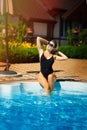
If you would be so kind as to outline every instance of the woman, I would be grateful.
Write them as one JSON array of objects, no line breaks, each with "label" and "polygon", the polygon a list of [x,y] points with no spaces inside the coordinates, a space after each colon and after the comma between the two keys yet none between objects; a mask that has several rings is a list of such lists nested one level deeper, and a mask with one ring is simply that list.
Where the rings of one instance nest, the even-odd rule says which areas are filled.
[{"label": "woman", "polygon": [[[64,54],[62,52],[58,51],[58,54],[53,53],[57,45],[56,42],[52,41],[54,40],[50,41],[47,41],[46,39],[39,37],[37,37],[37,45],[39,53],[40,63],[40,72],[38,76],[38,80],[40,84],[44,87],[45,91],[47,94],[48,96],[49,92],[50,92],[52,91],[54,86],[54,82],[56,81],[56,77],[53,71],[52,66],[55,60],[65,60],[69,58]],[[44,52],[43,47],[44,43],[46,46],[47,44],[46,49]]]}]

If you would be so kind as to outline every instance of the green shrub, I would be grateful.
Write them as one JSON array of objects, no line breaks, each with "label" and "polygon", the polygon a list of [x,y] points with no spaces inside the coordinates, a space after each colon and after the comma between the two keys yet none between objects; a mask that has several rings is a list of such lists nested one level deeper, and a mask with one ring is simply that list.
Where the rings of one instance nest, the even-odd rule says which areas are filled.
[{"label": "green shrub", "polygon": [[[9,53],[9,62],[12,63],[28,63],[39,62],[39,56],[38,51],[36,47],[26,48],[25,48],[22,46],[10,46],[8,50],[9,50],[8,55]],[[63,52],[65,54],[70,58],[85,59],[87,59],[87,45],[83,45],[79,46],[61,46],[57,49]],[[6,62],[6,49],[5,45],[0,44],[0,61],[5,62]]]},{"label": "green shrub", "polygon": [[70,58],[84,59],[87,59],[87,45],[82,45],[80,46],[63,46],[59,47],[59,50],[63,52]]},{"label": "green shrub", "polygon": [[39,60],[38,56],[38,52],[36,48],[27,48],[19,47],[15,47],[11,49],[10,52],[9,59],[10,63],[16,63],[14,62],[19,63],[27,63],[38,62],[38,58]]}]

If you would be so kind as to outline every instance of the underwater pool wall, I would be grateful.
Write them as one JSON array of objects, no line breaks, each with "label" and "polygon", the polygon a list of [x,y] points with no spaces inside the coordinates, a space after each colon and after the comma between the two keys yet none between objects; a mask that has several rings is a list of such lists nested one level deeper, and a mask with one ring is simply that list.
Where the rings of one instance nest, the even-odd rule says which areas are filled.
[{"label": "underwater pool wall", "polygon": [[[44,90],[38,82],[17,82],[19,83],[4,84],[0,84],[0,97],[10,96],[15,93],[20,94],[26,92],[31,92],[38,95],[43,93],[44,91]],[[75,92],[73,91],[77,92],[76,91],[80,92],[87,93],[87,83],[81,82],[76,82],[66,81],[62,81],[60,82],[55,82],[54,90],[56,89],[58,91],[61,89],[65,90],[69,92],[70,91],[71,93],[71,91]]]}]

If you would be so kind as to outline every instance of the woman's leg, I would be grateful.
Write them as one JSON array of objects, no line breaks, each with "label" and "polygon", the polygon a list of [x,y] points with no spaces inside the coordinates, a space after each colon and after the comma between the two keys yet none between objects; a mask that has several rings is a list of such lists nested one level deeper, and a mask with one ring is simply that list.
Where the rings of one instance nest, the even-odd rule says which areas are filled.
[{"label": "woman's leg", "polygon": [[44,89],[48,96],[49,92],[49,85],[47,79],[43,76],[44,75],[40,72],[38,76],[38,80],[40,84],[44,87]]},{"label": "woman's leg", "polygon": [[54,83],[56,80],[56,75],[53,73],[48,75],[48,81],[51,92],[54,88]]}]

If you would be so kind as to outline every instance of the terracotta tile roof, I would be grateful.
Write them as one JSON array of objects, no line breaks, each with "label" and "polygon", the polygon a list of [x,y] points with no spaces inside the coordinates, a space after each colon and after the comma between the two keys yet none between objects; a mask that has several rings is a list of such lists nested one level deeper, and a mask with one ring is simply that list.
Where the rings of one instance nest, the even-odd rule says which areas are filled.
[{"label": "terracotta tile roof", "polygon": [[42,1],[36,0],[13,0],[14,8],[14,13],[17,15],[22,16],[27,20],[34,20],[38,21],[36,20],[45,21],[49,21],[54,22],[55,21],[52,16],[49,15],[46,8],[41,2]]}]

